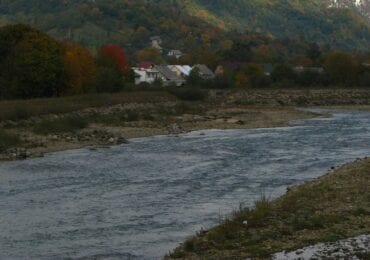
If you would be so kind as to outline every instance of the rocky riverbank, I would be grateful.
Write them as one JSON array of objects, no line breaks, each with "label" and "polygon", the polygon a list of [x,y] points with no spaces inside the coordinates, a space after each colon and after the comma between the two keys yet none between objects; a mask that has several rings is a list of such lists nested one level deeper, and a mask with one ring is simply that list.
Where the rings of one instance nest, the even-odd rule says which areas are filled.
[{"label": "rocky riverbank", "polygon": [[370,105],[370,89],[342,89],[327,89],[267,89],[247,91],[229,92],[226,99],[223,98],[225,93],[215,91],[212,95],[216,98],[224,99],[227,104],[255,105],[291,106],[312,106],[366,106]]},{"label": "rocky riverbank", "polygon": [[[149,93],[139,93],[146,98],[135,97],[134,93],[130,93],[130,100],[120,97],[123,103],[82,108],[66,113],[42,113],[26,117],[27,111],[23,103],[5,102],[1,104],[3,109],[12,108],[14,116],[4,115],[3,118],[12,118],[0,120],[0,129],[19,137],[19,142],[1,148],[1,132],[0,136],[0,160],[16,160],[42,156],[46,153],[83,147],[106,146],[116,145],[125,143],[130,138],[169,134],[179,134],[195,130],[210,129],[255,128],[286,126],[292,120],[309,118],[317,115],[297,110],[293,107],[302,106],[314,107],[318,106],[325,107],[332,105],[364,109],[368,109],[370,104],[370,90],[366,89],[350,90],[346,89],[302,90],[281,90],[266,89],[262,90],[233,91],[210,90],[207,100],[196,102],[186,102],[178,100],[171,96],[166,96],[161,99],[153,98],[151,102]],[[40,132],[44,128],[53,124],[59,124],[63,125],[66,118],[74,118],[85,122],[82,128],[76,129],[53,129]],[[31,106],[42,112],[42,100]],[[51,108],[50,103],[46,99],[45,106]],[[110,97],[113,103],[117,102],[116,97]],[[77,101],[68,100],[70,105]],[[58,101],[60,106],[64,102]],[[68,111],[69,107],[62,109]],[[108,99],[103,103],[109,103]],[[98,100],[98,96],[93,98]]]},{"label": "rocky riverbank", "polygon": [[[166,115],[155,110],[152,104],[136,106],[127,110],[127,106],[118,105],[110,108],[93,109],[62,115],[50,115],[18,121],[6,121],[1,123],[3,127],[20,137],[21,143],[14,147],[10,147],[0,152],[0,160],[17,160],[43,156],[46,153],[85,147],[110,146],[124,144],[131,138],[143,137],[157,135],[179,134],[201,129],[226,129],[249,128],[275,127],[288,125],[291,120],[311,118],[314,114],[297,110],[293,108],[278,108],[268,107],[258,108],[238,106],[215,108],[197,104],[190,104],[194,106],[201,106],[198,113],[191,112],[179,113],[174,112],[167,115],[168,110],[175,109],[176,104],[161,104],[161,109],[167,110]],[[77,131],[58,133],[37,134],[33,131],[34,127],[44,121],[59,120],[71,116],[83,118],[90,122],[86,128]],[[155,111],[144,119],[139,115],[136,119],[128,120],[120,119],[135,110],[138,114],[149,111]],[[97,116],[101,119],[96,122]]]}]

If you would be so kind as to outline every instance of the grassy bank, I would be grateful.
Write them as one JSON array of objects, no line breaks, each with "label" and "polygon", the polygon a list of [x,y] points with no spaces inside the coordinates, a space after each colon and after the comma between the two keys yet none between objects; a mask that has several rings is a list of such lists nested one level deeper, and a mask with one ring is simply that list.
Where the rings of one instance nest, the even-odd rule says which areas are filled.
[{"label": "grassy bank", "polygon": [[140,103],[158,103],[177,100],[176,98],[167,92],[163,91],[144,91],[140,92],[136,91],[137,92],[125,92],[110,94],[94,94],[79,96],[52,98],[25,100],[3,101],[0,102],[0,121],[9,120],[13,120],[15,121],[25,119],[36,116],[40,116],[50,114],[62,114],[77,111],[88,108],[95,107],[113,106],[117,104]]},{"label": "grassy bank", "polygon": [[242,208],[219,225],[207,231],[203,231],[187,241],[173,252],[167,259],[245,259],[249,257],[254,258],[268,258],[272,253],[297,249],[319,242],[328,242],[363,234],[370,234],[370,158],[346,165],[325,176],[297,187],[291,188],[285,196],[273,201],[263,198],[256,202],[254,209]]},{"label": "grassy bank", "polygon": [[0,152],[6,149],[19,145],[21,142],[21,141],[18,135],[14,134],[4,130],[0,129]]}]

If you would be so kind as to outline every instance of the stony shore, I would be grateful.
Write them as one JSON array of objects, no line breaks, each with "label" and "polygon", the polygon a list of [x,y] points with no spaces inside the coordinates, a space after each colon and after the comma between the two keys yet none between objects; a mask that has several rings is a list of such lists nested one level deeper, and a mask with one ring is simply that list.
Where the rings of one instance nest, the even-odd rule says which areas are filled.
[{"label": "stony shore", "polygon": [[[23,142],[22,147],[17,147],[6,149],[0,153],[0,160],[13,160],[24,159],[42,156],[47,153],[65,150],[76,149],[86,147],[110,146],[127,143],[129,138],[134,138],[160,135],[179,134],[197,130],[210,129],[227,129],[258,128],[287,126],[291,120],[310,118],[316,115],[310,113],[297,110],[293,108],[269,108],[234,107],[230,108],[224,108],[208,111],[204,114],[185,114],[164,119],[154,116],[152,120],[141,120],[129,122],[125,122],[120,125],[91,124],[85,129],[75,132],[60,133],[44,135],[39,135],[29,130],[39,119],[31,119],[26,122],[12,122],[12,132],[19,134]],[[111,109],[117,112],[118,106]]]},{"label": "stony shore", "polygon": [[[334,105],[353,109],[370,110],[370,90],[366,89],[354,90],[270,90],[236,91],[210,91],[208,100],[200,102],[183,102],[172,98],[159,102],[134,102],[97,107],[90,107],[67,113],[57,114],[45,114],[21,120],[6,120],[0,121],[0,128],[16,134],[22,139],[21,144],[0,151],[0,160],[13,160],[24,159],[42,156],[47,153],[85,147],[107,146],[123,144],[131,138],[171,134],[178,134],[196,130],[209,129],[225,129],[258,128],[288,126],[290,121],[294,120],[311,118],[318,115],[298,110],[294,107],[316,107]],[[81,130],[70,132],[41,134],[37,134],[32,130],[34,126],[45,120],[58,120],[69,116],[76,116],[88,120],[88,126]]]}]

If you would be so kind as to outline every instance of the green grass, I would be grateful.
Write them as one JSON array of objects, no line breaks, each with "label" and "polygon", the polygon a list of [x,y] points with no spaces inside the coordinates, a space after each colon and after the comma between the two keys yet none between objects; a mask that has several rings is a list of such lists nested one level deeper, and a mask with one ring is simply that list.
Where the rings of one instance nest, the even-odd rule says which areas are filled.
[{"label": "green grass", "polygon": [[9,148],[17,146],[21,141],[18,135],[11,133],[8,132],[0,129],[0,151],[2,151]]},{"label": "green grass", "polygon": [[202,232],[188,240],[182,245],[174,250],[167,258],[172,259],[236,259],[257,258],[268,258],[271,254],[285,250],[290,251],[320,242],[329,242],[364,234],[370,234],[370,159],[344,166],[334,172],[319,179],[291,189],[287,194],[280,198],[272,201],[263,196],[257,201],[252,209],[242,207],[219,225],[206,232]]},{"label": "green grass", "polygon": [[207,95],[206,91],[196,87],[174,87],[170,89],[170,93],[171,93],[175,96],[181,100],[186,101],[201,101],[206,99]]},{"label": "green grass", "polygon": [[88,126],[88,122],[83,118],[76,116],[67,116],[69,117],[65,117],[56,119],[44,120],[34,126],[33,130],[35,133],[44,135],[47,134],[52,134],[70,132],[75,132],[82,129],[87,127]]},{"label": "green grass", "polygon": [[163,91],[148,91],[144,92],[140,91],[134,91],[130,92],[125,92],[110,94],[93,94],[69,97],[51,98],[24,100],[2,101],[0,103],[0,121],[9,120],[18,121],[16,120],[27,119],[33,116],[38,116],[50,114],[59,114],[68,113],[84,109],[86,108],[110,106],[118,104],[137,103],[158,103],[177,100],[176,98],[167,92]]}]

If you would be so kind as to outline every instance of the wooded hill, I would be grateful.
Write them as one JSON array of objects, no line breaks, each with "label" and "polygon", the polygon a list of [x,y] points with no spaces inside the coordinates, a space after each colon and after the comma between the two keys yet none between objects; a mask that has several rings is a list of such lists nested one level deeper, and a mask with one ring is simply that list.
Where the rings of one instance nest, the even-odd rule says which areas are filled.
[{"label": "wooded hill", "polygon": [[222,0],[193,0],[188,2],[188,12],[227,29],[233,29],[255,31],[272,35],[278,37],[303,37],[307,40],[336,47],[348,49],[353,48],[367,48],[370,42],[369,25],[369,21],[366,16],[366,11],[370,6],[366,0],[360,5],[356,5],[354,0],[303,0],[299,1],[289,0],[283,0],[279,1],[271,0],[236,0],[232,1]]},{"label": "wooded hill", "polygon": [[279,38],[304,38],[308,41],[314,41],[334,48],[355,49],[359,50],[368,48],[370,41],[370,28],[368,20],[351,8],[329,7],[331,1],[313,0],[296,1],[290,0],[275,1],[271,0],[235,0],[231,1],[221,0],[150,0],[47,0],[0,0],[0,25],[17,22],[30,24],[60,39],[70,39],[95,48],[106,43],[118,43],[123,46],[129,51],[141,49],[148,46],[149,38],[154,35],[161,35],[165,47],[189,51],[202,44],[209,44],[213,48],[217,48],[220,43],[236,30],[256,32]]}]

